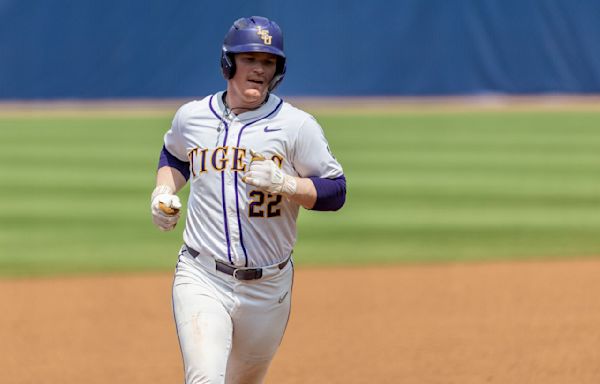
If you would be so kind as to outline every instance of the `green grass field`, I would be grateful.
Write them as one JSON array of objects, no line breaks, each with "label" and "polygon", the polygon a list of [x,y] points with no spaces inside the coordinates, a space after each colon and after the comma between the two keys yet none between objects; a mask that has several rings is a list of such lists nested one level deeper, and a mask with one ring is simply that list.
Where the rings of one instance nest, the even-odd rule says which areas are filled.
[{"label": "green grass field", "polygon": [[[600,255],[600,112],[451,112],[447,113],[405,113],[377,115],[317,115],[324,128],[331,147],[345,169],[348,182],[347,205],[338,213],[301,212],[299,223],[299,241],[294,255],[299,264],[355,264],[359,263],[459,261]],[[153,227],[149,213],[149,195],[153,187],[156,162],[164,131],[169,128],[171,116],[151,117],[110,115],[98,117],[0,117],[0,275],[9,276],[155,270],[173,269],[183,228],[163,234]]]}]

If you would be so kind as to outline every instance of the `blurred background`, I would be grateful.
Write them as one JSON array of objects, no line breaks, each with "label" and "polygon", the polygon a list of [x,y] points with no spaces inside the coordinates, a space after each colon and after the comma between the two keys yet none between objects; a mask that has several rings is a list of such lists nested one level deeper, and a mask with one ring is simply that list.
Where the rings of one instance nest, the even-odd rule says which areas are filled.
[{"label": "blurred background", "polygon": [[349,181],[347,206],[337,214],[302,212],[296,257],[299,264],[409,262],[592,256],[600,253],[599,177],[600,118],[597,95],[600,90],[600,2],[594,1],[485,0],[319,1],[180,1],[0,0],[0,275],[21,275],[170,269],[174,264],[182,228],[165,235],[152,228],[148,207],[162,137],[179,105],[225,88],[218,66],[222,39],[235,19],[260,14],[278,22],[284,31],[289,70],[277,93],[318,117]]},{"label": "blurred background", "polygon": [[394,1],[375,0],[371,2],[332,0],[327,1],[309,0],[301,2],[266,0],[249,1],[233,0],[224,3],[201,1],[131,1],[1,0],[0,5],[0,99],[186,98],[204,95],[224,86],[219,69],[219,55],[224,35],[234,20],[242,16],[263,15],[277,21],[284,30],[289,71],[278,93],[293,96],[453,95],[566,93],[592,94],[600,91],[600,54],[597,49],[600,32],[600,4],[596,1],[527,0],[481,1],[408,0]]}]

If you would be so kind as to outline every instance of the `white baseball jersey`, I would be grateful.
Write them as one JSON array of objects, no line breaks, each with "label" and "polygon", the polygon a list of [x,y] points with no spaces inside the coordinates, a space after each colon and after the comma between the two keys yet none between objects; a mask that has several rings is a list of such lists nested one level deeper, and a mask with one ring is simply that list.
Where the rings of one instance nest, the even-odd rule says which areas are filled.
[{"label": "white baseball jersey", "polygon": [[320,126],[312,116],[294,107],[272,94],[260,108],[237,115],[226,115],[226,108],[223,102],[223,91],[202,99],[185,104],[176,112],[171,129],[164,135],[165,148],[180,161],[190,162],[190,195],[188,203],[184,240],[187,245],[203,254],[211,255],[217,260],[241,267],[259,267],[279,263],[290,255],[296,240],[296,221],[299,209],[299,205],[278,194],[269,194],[244,183],[241,178],[251,160],[250,149],[274,160],[286,174],[301,177],[337,178],[343,175],[342,167],[330,152],[327,141]]}]

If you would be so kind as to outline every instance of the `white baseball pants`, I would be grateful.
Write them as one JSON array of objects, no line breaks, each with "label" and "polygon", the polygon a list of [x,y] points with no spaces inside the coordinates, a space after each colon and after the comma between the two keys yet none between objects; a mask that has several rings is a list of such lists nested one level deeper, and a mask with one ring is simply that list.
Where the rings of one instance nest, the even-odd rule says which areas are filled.
[{"label": "white baseball pants", "polygon": [[188,252],[184,245],[181,250],[175,274],[173,288],[173,310],[185,371],[185,384],[258,384],[263,382],[270,364],[281,342],[289,318],[293,277],[293,265],[290,261],[281,271],[277,266],[263,268],[263,278],[256,280],[240,281],[229,275],[216,270],[215,261],[212,257],[200,254],[195,259]]}]

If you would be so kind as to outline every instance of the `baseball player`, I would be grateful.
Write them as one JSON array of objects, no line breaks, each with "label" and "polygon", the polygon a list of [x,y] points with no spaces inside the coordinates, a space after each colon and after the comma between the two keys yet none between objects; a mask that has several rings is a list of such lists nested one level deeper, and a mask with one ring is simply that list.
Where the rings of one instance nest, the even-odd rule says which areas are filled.
[{"label": "baseball player", "polygon": [[176,193],[189,181],[190,186],[183,245],[180,251],[173,284],[173,311],[185,369],[185,383],[262,383],[270,363],[281,341],[289,318],[293,273],[292,252],[296,239],[296,221],[300,206],[314,210],[333,211],[341,208],[345,200],[346,183],[341,166],[331,153],[321,128],[314,118],[271,93],[284,78],[286,67],[282,31],[276,23],[266,18],[255,16],[236,20],[225,36],[221,57],[221,70],[227,82],[227,90],[183,105],[177,112],[165,136],[157,173],[157,182],[151,198],[151,210],[154,224],[164,231],[173,230],[180,216],[181,203]]}]

